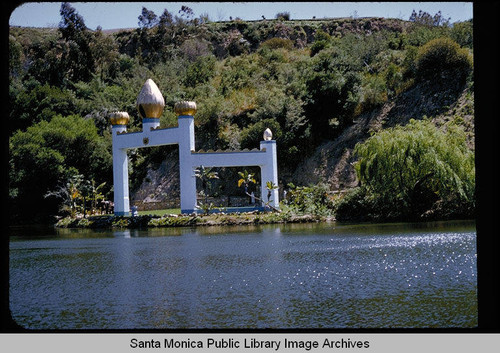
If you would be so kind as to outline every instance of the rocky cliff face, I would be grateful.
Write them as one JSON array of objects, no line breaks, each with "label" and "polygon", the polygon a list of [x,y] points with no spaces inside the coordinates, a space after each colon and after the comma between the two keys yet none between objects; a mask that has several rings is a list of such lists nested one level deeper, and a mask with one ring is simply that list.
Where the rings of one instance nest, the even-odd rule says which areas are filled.
[{"label": "rocky cliff face", "polygon": [[131,204],[138,206],[140,210],[160,209],[169,208],[175,208],[179,207],[180,201],[179,163],[177,150],[167,153],[167,156],[158,168],[149,168],[147,174],[139,188],[131,193]]}]

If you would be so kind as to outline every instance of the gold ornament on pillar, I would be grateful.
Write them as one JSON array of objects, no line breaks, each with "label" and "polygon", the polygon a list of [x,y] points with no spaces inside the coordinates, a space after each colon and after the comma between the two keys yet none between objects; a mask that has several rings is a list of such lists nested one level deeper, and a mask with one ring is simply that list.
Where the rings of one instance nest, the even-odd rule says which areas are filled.
[{"label": "gold ornament on pillar", "polygon": [[165,103],[164,99],[159,89],[152,79],[148,79],[143,86],[140,92],[136,103],[139,113],[142,118],[159,118],[162,114],[164,109]]},{"label": "gold ornament on pillar", "polygon": [[113,112],[109,114],[109,118],[112,125],[125,125],[129,123],[130,118],[127,112]]},{"label": "gold ornament on pillar", "polygon": [[177,116],[187,115],[192,116],[197,112],[197,107],[195,102],[191,101],[180,101],[175,104],[174,109],[175,112]]}]

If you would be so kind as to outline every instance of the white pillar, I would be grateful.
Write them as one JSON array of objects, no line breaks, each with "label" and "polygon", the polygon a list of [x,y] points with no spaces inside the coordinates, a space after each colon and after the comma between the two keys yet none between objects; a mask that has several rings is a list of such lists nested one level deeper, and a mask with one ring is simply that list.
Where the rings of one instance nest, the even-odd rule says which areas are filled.
[{"label": "white pillar", "polygon": [[114,193],[114,214],[118,216],[128,215],[130,214],[129,199],[128,170],[128,162],[127,153],[125,148],[118,148],[115,140],[118,132],[126,132],[126,125],[112,125],[113,150],[112,148],[113,156],[113,171]]},{"label": "white pillar", "polygon": [[196,208],[196,181],[193,169],[197,167],[192,165],[191,151],[195,150],[194,127],[194,117],[191,115],[179,115],[178,118],[179,144],[179,161],[180,183],[180,193],[181,213],[192,213]]},{"label": "white pillar", "polygon": [[[277,155],[276,150],[276,140],[271,140],[267,141],[260,141],[260,151],[265,149],[266,153],[266,159],[265,163],[261,167],[261,198],[264,202],[268,202],[268,191],[265,184],[269,181],[273,182],[276,185],[278,185]],[[279,206],[279,198],[278,189],[273,189],[275,190],[271,190],[271,200],[270,205],[276,208],[280,207]]]},{"label": "white pillar", "polygon": [[146,133],[156,128],[160,125],[160,119],[158,118],[143,118],[142,120],[143,128],[143,132],[147,132]]}]

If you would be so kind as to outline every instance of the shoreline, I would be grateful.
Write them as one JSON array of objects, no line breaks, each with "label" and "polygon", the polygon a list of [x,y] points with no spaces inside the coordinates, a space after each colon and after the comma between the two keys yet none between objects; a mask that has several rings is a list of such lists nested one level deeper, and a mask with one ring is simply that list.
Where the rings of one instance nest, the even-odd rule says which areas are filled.
[{"label": "shoreline", "polygon": [[189,214],[183,214],[177,215],[171,214],[167,214],[163,216],[153,215],[123,216],[108,215],[92,216],[84,218],[72,218],[68,217],[60,219],[54,226],[57,228],[87,228],[92,229],[99,228],[103,229],[118,228],[149,228],[172,227],[214,226],[237,225],[275,224],[284,223],[302,223],[331,222],[335,221],[335,217],[330,217],[307,214],[301,215],[288,213],[266,212],[252,211],[254,212],[234,213]]},{"label": "shoreline", "polygon": [[[89,216],[86,218],[73,218],[67,217],[61,219],[51,226],[57,229],[143,229],[189,227],[234,226],[262,225],[273,224],[324,223],[339,222],[334,216],[323,216],[311,214],[298,214],[287,212],[282,213],[253,211],[254,212],[236,213],[185,214],[166,214],[162,216],[152,214],[135,216],[123,216],[107,215]],[[386,224],[409,223],[417,223],[461,221],[471,221],[476,222],[475,218],[445,218],[443,219],[407,220],[387,220],[369,221],[365,220],[353,221],[339,221],[343,224]]]}]

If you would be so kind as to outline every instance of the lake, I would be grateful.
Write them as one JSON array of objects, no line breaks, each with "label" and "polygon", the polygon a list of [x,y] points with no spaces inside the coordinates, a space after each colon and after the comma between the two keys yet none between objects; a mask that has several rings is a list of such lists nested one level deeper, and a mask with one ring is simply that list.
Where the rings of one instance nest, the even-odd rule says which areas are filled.
[{"label": "lake", "polygon": [[274,328],[279,329],[302,328],[468,328],[478,326],[476,233],[474,221],[408,224],[367,224],[345,225],[329,223],[225,227],[167,228],[141,230],[84,230],[13,228],[10,240],[10,307],[13,319],[23,327],[33,329],[83,329]]}]

